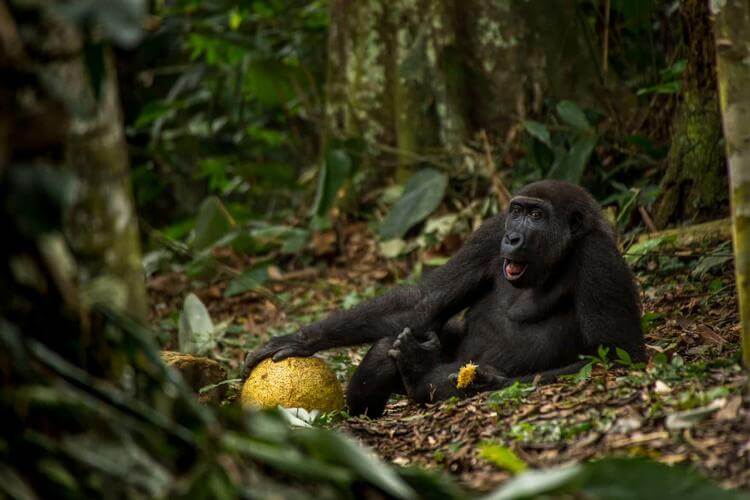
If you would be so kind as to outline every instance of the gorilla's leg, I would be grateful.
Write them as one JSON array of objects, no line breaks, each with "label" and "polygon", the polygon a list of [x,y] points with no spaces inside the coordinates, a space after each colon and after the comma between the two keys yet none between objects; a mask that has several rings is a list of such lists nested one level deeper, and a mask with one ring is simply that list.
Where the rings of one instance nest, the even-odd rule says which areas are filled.
[{"label": "gorilla's leg", "polygon": [[396,363],[387,355],[392,346],[394,339],[390,337],[379,340],[374,344],[367,353],[348,383],[346,394],[349,411],[351,415],[365,415],[371,418],[376,418],[382,415],[391,394],[395,392],[404,393],[401,377]]}]

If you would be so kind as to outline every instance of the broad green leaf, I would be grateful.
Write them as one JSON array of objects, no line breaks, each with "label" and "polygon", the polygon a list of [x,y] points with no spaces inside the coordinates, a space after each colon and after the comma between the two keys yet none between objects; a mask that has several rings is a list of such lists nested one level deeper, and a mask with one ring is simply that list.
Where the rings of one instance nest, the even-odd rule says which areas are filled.
[{"label": "broad green leaf", "polygon": [[313,211],[313,215],[322,216],[326,215],[334,205],[338,191],[348,179],[352,172],[352,163],[351,158],[345,150],[341,149],[331,149],[326,154],[325,161],[319,174],[316,197]]},{"label": "broad green leaf", "polygon": [[591,125],[582,109],[576,104],[574,102],[565,100],[558,103],[556,110],[561,119],[571,126],[580,131],[586,131],[591,129]]},{"label": "broad green leaf", "polygon": [[549,147],[552,148],[550,133],[547,127],[543,124],[535,121],[529,120],[525,120],[523,123],[525,128],[528,133]]},{"label": "broad green leaf", "polygon": [[628,352],[623,349],[616,347],[616,353],[620,362],[626,366],[629,366],[633,364],[632,361],[631,357]]},{"label": "broad green leaf", "polygon": [[557,162],[547,175],[548,178],[555,179],[564,180],[575,184],[579,184],[594,148],[598,141],[598,135],[586,135],[577,139],[571,148],[558,164]]},{"label": "broad green leaf", "polygon": [[285,443],[269,444],[236,432],[225,432],[221,439],[223,447],[233,452],[244,454],[258,461],[269,465],[281,471],[291,475],[323,481],[330,481],[337,484],[346,485],[352,481],[352,475],[345,465],[344,467],[326,463],[306,455]]},{"label": "broad green leaf", "polygon": [[568,493],[564,497],[628,500],[638,500],[646,498],[653,498],[657,491],[659,500],[695,500],[712,499],[721,500],[748,499],[744,492],[722,489],[696,471],[686,468],[662,464],[655,461],[641,458],[606,458],[594,462],[552,469],[528,471],[508,481],[502,486],[482,499],[485,500],[510,500],[554,496],[560,493]]},{"label": "broad green leaf", "polygon": [[291,435],[294,440],[303,444],[308,452],[330,464],[341,465],[355,472],[361,477],[378,487],[388,494],[396,498],[407,499],[417,498],[416,494],[396,473],[389,465],[376,459],[371,453],[351,440],[340,434],[319,429],[299,429]]},{"label": "broad green leaf", "polygon": [[631,245],[623,255],[628,263],[633,264],[640,260],[644,256],[657,249],[674,241],[676,237],[667,235],[649,239]]},{"label": "broad green leaf", "polygon": [[230,297],[253,290],[263,285],[268,279],[267,266],[263,266],[254,268],[233,279],[228,285],[224,293],[224,297]]},{"label": "broad green leaf", "polygon": [[511,500],[531,498],[535,498],[544,494],[553,492],[573,482],[582,475],[583,469],[581,465],[577,464],[572,466],[548,469],[544,470],[531,470],[509,480],[493,492],[483,498],[483,500]]},{"label": "broad green leaf", "polygon": [[728,242],[720,246],[709,255],[702,257],[695,266],[691,273],[692,276],[697,277],[701,277],[715,269],[720,267],[733,260],[732,250],[729,242]]},{"label": "broad green leaf", "polygon": [[408,230],[431,214],[439,205],[443,198],[448,181],[448,176],[433,169],[426,168],[417,172],[408,179],[402,196],[399,200],[391,209],[381,225],[379,236],[384,240],[403,237]]},{"label": "broad green leaf", "polygon": [[525,461],[518,457],[514,451],[509,448],[493,442],[486,442],[479,445],[480,457],[492,463],[498,467],[509,471],[515,474],[525,471],[528,467]]},{"label": "broad green leaf", "polygon": [[209,314],[205,306],[195,294],[191,293],[186,296],[180,316],[178,336],[179,348],[180,352],[198,355],[205,355],[215,347],[216,343],[214,336],[215,327]]},{"label": "broad green leaf", "polygon": [[699,500],[710,499],[715,500],[748,499],[747,493],[722,489],[698,472],[684,467],[670,466],[645,459],[609,458],[586,464],[584,483],[580,490],[585,498],[594,498],[626,500],[638,500],[646,498],[653,498],[657,491],[659,500]]},{"label": "broad green leaf", "polygon": [[224,236],[231,230],[235,223],[231,216],[218,198],[214,196],[210,196],[203,201],[200,205],[196,219],[195,233],[195,237],[193,241],[193,247],[197,250],[202,250],[210,246]]}]

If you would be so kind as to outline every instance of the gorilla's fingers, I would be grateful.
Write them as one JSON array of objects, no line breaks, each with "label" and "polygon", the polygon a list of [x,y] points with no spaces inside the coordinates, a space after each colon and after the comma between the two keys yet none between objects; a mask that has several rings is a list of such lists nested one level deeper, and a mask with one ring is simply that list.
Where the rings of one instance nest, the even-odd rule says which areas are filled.
[{"label": "gorilla's fingers", "polygon": [[395,360],[396,359],[400,356],[400,351],[397,349],[389,349],[387,353],[389,357]]},{"label": "gorilla's fingers", "polygon": [[271,352],[267,352],[267,347],[264,347],[251,352],[247,354],[244,364],[243,368],[242,373],[243,378],[248,376],[250,372],[254,369],[257,364],[264,359],[267,358],[270,353]]},{"label": "gorilla's fingers", "polygon": [[275,362],[291,357],[300,355],[301,354],[295,346],[284,348],[275,353],[272,357],[272,360]]}]

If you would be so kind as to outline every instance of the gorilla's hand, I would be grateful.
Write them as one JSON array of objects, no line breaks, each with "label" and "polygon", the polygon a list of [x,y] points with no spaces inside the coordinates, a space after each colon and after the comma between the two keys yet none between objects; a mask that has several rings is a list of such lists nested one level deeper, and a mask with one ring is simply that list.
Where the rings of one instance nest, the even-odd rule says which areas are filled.
[{"label": "gorilla's hand", "polygon": [[245,360],[242,374],[243,378],[249,375],[249,374],[256,365],[265,359],[270,357],[275,361],[279,361],[286,358],[294,356],[304,357],[310,356],[316,352],[309,344],[300,331],[294,334],[275,337],[270,340],[264,345],[253,351],[248,354]]}]

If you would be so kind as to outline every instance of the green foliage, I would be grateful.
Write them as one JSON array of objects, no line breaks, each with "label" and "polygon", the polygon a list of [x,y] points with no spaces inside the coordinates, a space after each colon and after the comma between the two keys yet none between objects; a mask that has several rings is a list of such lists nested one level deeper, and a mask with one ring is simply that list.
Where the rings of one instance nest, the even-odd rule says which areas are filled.
[{"label": "green foliage", "polygon": [[352,174],[352,161],[350,155],[344,150],[339,148],[326,151],[325,160],[318,175],[318,184],[316,198],[314,203],[313,214],[321,217],[325,216],[334,205],[337,194]]},{"label": "green foliage", "polygon": [[148,37],[142,47],[140,64],[153,79],[148,88],[129,90],[140,102],[140,112],[134,116],[129,109],[131,143],[137,145],[134,158],[141,174],[134,177],[136,194],[142,211],[156,227],[180,218],[193,216],[196,202],[209,193],[217,194],[227,206],[236,202],[243,205],[246,217],[268,220],[280,217],[309,203],[309,191],[300,188],[299,180],[314,164],[319,155],[325,58],[327,19],[327,5],[317,0],[282,2],[267,0],[240,4],[231,0],[157,2],[154,14],[161,23],[159,29]]},{"label": "green foliage", "polygon": [[224,297],[230,297],[244,293],[256,289],[265,283],[268,279],[267,265],[262,265],[247,271],[230,281],[224,293]]},{"label": "green foliage", "polygon": [[423,220],[437,208],[444,196],[448,181],[447,176],[433,169],[425,168],[412,175],[406,183],[403,194],[390,210],[388,214],[381,224],[379,234],[382,239],[386,240],[404,236],[409,229]]},{"label": "green foliage", "polygon": [[495,442],[486,441],[479,444],[479,451],[480,457],[492,463],[498,467],[509,471],[515,474],[521,473],[527,469],[528,465],[512,450]]},{"label": "green foliage", "polygon": [[656,84],[638,90],[637,95],[641,96],[651,94],[676,94],[680,91],[682,82],[682,76],[687,66],[687,59],[681,59],[676,61],[673,65],[660,71],[660,82]]},{"label": "green foliage", "polygon": [[219,199],[212,196],[204,200],[198,210],[196,220],[195,235],[193,241],[193,247],[198,250],[203,250],[223,237],[231,230],[235,223]]},{"label": "green foliage", "polygon": [[635,500],[653,497],[655,491],[663,500],[699,500],[707,498],[722,500],[747,498],[746,494],[722,489],[692,470],[680,467],[673,467],[646,459],[608,458],[581,465],[575,465],[538,471],[531,471],[510,480],[496,491],[486,496],[483,500],[509,500],[553,496],[572,495],[576,497],[629,500]]},{"label": "green foliage", "polygon": [[575,103],[571,101],[560,101],[556,108],[557,117],[563,122],[555,128],[559,129],[553,134],[548,126],[539,122],[528,120],[524,121],[524,128],[534,140],[530,145],[529,159],[536,168],[542,172],[545,177],[563,180],[577,184],[581,183],[583,176],[599,137],[585,112]]},{"label": "green foliage", "polygon": [[511,385],[500,390],[490,394],[487,400],[488,405],[497,407],[521,402],[527,395],[534,391],[535,386],[531,384],[526,384],[516,381]]}]

